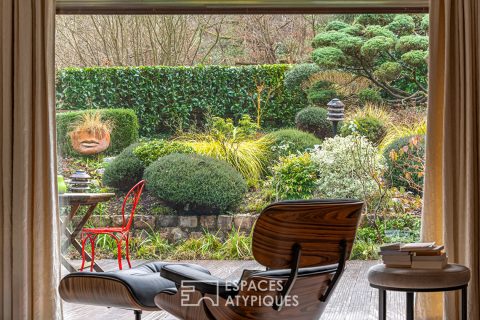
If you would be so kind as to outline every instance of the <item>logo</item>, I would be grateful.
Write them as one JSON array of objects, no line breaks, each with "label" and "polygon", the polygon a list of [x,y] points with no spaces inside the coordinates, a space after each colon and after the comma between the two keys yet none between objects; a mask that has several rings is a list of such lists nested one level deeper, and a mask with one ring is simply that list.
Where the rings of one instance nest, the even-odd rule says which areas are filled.
[{"label": "logo", "polygon": [[[221,305],[228,306],[269,307],[281,305],[285,307],[291,306],[295,307],[299,305],[298,295],[282,295],[284,288],[283,281],[275,280],[243,280],[237,283],[233,282],[206,281],[188,280],[181,281],[181,306],[201,306],[206,300],[210,306],[217,307]],[[209,286],[212,293],[207,296],[202,296],[196,286]]]}]

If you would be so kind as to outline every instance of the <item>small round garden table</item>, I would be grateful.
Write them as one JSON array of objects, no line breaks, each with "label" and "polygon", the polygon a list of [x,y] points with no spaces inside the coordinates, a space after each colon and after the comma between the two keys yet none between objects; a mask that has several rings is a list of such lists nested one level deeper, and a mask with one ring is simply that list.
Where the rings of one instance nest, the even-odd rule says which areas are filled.
[{"label": "small round garden table", "polygon": [[[80,254],[82,250],[81,244],[76,239],[76,237],[82,229],[94,211],[98,203],[107,201],[114,197],[115,193],[64,193],[59,195],[59,206],[70,206],[70,210],[66,218],[61,221],[62,230],[66,237],[66,239],[61,246],[62,252],[66,251],[71,243]],[[68,229],[68,224],[71,222],[73,217],[78,213],[80,206],[86,206],[88,207],[87,211],[77,224],[73,226],[72,230]],[[77,271],[67,260],[62,254],[61,260],[63,265],[71,272]],[[99,265],[95,263],[94,266],[95,271],[102,272],[103,270]],[[87,261],[91,261],[90,255],[86,252],[86,257]]]},{"label": "small round garden table", "polygon": [[467,288],[470,277],[470,271],[467,267],[456,264],[449,264],[443,269],[422,269],[400,268],[388,268],[381,264],[371,267],[368,273],[368,278],[371,287],[379,289],[379,320],[386,320],[386,290],[406,292],[406,320],[414,320],[414,292],[443,292],[448,291],[461,290],[462,294],[462,320],[467,320]]}]

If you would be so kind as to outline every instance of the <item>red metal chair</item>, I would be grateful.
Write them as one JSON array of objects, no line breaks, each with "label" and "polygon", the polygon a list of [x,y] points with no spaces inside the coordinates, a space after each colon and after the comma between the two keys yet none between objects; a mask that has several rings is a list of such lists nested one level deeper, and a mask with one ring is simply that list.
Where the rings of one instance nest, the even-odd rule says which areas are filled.
[{"label": "red metal chair", "polygon": [[[122,207],[122,220],[123,218],[122,226],[118,227],[87,228],[83,228],[81,233],[82,253],[82,263],[80,271],[83,271],[85,263],[85,245],[87,240],[89,240],[91,245],[91,258],[90,271],[93,271],[95,255],[95,242],[98,235],[105,234],[114,238],[117,244],[118,258],[119,269],[122,270],[122,244],[124,239],[125,241],[126,252],[125,256],[130,269],[131,267],[129,252],[129,233],[131,225],[133,221],[135,211],[145,184],[144,179],[135,185],[127,194],[124,199]],[[128,209],[130,212],[127,220],[125,214]],[[130,205],[130,209],[126,207]]]}]

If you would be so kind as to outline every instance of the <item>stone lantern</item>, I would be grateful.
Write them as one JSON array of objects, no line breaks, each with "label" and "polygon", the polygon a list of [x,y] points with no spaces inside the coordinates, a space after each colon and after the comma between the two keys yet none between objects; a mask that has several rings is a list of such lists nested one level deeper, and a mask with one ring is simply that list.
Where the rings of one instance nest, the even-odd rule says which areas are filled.
[{"label": "stone lantern", "polygon": [[77,170],[74,174],[70,176],[69,191],[77,193],[82,193],[87,192],[89,191],[91,182],[90,181],[91,176],[86,173],[85,171],[81,170]]},{"label": "stone lantern", "polygon": [[344,112],[345,106],[342,101],[341,101],[337,98],[336,98],[332,100],[326,105],[328,106],[327,111],[328,109],[327,120],[328,120],[332,121],[333,125],[333,133],[335,137],[337,134],[338,126],[338,122],[343,121],[344,119]]}]

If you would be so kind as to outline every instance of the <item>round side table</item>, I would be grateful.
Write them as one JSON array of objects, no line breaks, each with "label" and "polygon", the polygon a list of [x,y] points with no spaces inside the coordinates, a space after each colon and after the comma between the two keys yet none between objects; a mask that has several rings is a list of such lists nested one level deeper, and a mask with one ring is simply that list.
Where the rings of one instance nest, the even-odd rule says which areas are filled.
[{"label": "round side table", "polygon": [[406,320],[414,320],[414,292],[441,292],[458,290],[462,290],[462,320],[467,320],[467,288],[470,278],[470,270],[465,266],[454,264],[450,264],[445,268],[440,270],[432,269],[389,268],[386,268],[384,264],[379,264],[370,268],[368,275],[370,286],[379,290],[379,320],[386,320],[386,290],[406,292]]}]

